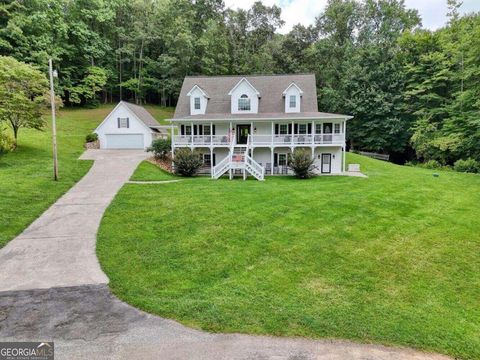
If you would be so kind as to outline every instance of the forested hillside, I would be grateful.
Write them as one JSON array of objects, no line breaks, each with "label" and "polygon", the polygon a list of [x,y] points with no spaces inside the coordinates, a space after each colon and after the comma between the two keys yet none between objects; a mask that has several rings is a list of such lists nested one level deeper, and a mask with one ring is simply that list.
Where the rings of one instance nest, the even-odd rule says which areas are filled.
[{"label": "forested hillside", "polygon": [[48,58],[52,56],[59,73],[58,87],[66,105],[94,105],[99,102],[112,102],[120,99],[174,106],[184,75],[202,75],[314,72],[317,78],[319,110],[355,115],[349,126],[349,140],[352,148],[388,153],[400,159],[436,160],[443,164],[452,164],[459,159],[474,158],[480,162],[480,14],[458,17],[459,2],[449,0],[449,22],[446,27],[434,32],[423,29],[417,10],[407,9],[402,0],[329,0],[328,5],[311,26],[296,25],[288,34],[283,35],[278,32],[283,23],[279,6],[268,7],[257,1],[248,11],[226,9],[221,0],[5,0],[0,5],[0,54],[38,65],[45,72]]}]

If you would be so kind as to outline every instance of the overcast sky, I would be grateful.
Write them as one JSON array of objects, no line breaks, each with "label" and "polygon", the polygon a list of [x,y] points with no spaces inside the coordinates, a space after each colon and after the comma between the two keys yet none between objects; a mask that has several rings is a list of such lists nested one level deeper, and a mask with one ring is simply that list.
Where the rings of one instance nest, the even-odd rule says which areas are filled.
[{"label": "overcast sky", "polygon": [[[282,8],[282,17],[286,24],[279,32],[285,33],[289,31],[293,25],[300,23],[304,25],[308,25],[313,23],[315,18],[323,9],[328,0],[262,0],[263,4],[270,5],[276,4]],[[446,17],[447,9],[446,0],[405,0],[407,8],[413,8],[417,9],[422,19],[422,23],[424,27],[434,30],[444,25],[447,21]],[[464,0],[460,11],[461,13],[476,12],[480,11],[480,0]],[[224,0],[227,7],[234,8],[240,7],[246,9],[251,7],[255,0]]]}]

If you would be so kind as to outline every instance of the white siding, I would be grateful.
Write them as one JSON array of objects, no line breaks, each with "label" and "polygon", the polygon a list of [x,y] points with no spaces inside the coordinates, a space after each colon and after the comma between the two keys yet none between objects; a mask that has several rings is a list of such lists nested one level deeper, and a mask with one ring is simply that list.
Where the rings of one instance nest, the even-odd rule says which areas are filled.
[{"label": "white siding", "polygon": [[[104,121],[95,131],[98,135],[101,149],[106,149],[108,145],[106,137],[107,134],[143,134],[144,138],[144,146],[145,148],[151,145],[152,139],[152,131],[141,122],[124,106],[121,103]],[[129,128],[118,128],[117,118],[129,118]]]},{"label": "white siding", "polygon": [[322,147],[315,149],[315,166],[317,167],[316,172],[320,174],[321,172],[321,154],[332,154],[331,163],[331,174],[340,174],[342,171],[342,151],[340,147]]},{"label": "white siding", "polygon": [[[231,114],[246,113],[258,113],[259,100],[255,89],[250,86],[249,83],[243,80],[238,85],[231,93]],[[238,110],[238,100],[243,94],[247,95],[250,100],[251,111],[242,111]]]},{"label": "white siding", "polygon": [[[301,110],[301,96],[300,92],[296,86],[290,86],[287,90],[285,94],[285,112],[288,113],[299,113]],[[290,108],[290,96],[295,96],[296,102],[296,106],[292,108],[291,106]]]},{"label": "white siding", "polygon": [[[191,91],[190,94],[190,114],[192,115],[205,114],[208,100],[207,99],[199,88],[198,87]],[[200,98],[200,109],[195,109],[195,98]]]}]

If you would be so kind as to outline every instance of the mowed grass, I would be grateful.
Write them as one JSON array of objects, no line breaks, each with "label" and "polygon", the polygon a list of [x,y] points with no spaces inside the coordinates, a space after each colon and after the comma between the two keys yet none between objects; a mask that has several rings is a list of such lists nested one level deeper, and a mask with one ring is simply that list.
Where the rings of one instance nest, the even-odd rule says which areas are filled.
[{"label": "mowed grass", "polygon": [[[50,123],[52,118],[46,113],[47,126],[44,132],[26,129],[20,129],[18,147],[15,151],[5,155],[0,155],[0,248],[23,230],[85,174],[91,166],[91,162],[77,160],[84,150],[83,146],[86,134],[92,132],[108,113],[113,109],[114,105],[103,105],[96,109],[63,109],[59,112],[57,120],[57,132],[59,171],[59,182],[53,182],[52,144]],[[157,107],[148,107],[156,110],[155,115],[161,120],[171,115],[173,110]]]},{"label": "mowed grass", "polygon": [[170,180],[183,179],[180,177],[175,175],[168,172],[164,170],[158,166],[148,161],[141,162],[132,176],[130,180],[135,181],[166,181]]},{"label": "mowed grass", "polygon": [[480,359],[480,176],[441,171],[438,178],[432,176],[433,171],[399,166],[349,154],[348,161],[360,164],[370,178],[326,177],[302,180],[286,177],[267,178],[265,182],[197,178],[176,183],[153,185],[127,184],[119,193],[104,216],[98,236],[97,252],[113,292],[123,300],[146,311],[178,320],[187,325],[211,331],[350,339],[355,341],[402,345],[470,359]]}]

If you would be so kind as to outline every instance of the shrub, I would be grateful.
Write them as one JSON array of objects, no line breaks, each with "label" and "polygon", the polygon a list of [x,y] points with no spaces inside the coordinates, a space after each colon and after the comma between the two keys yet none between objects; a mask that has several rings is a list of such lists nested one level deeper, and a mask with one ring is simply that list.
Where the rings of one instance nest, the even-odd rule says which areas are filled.
[{"label": "shrub", "polygon": [[304,179],[309,178],[314,175],[314,171],[316,167],[314,165],[314,161],[311,157],[310,151],[303,149],[296,149],[293,153],[290,158],[289,165],[294,172],[296,177],[300,179]]},{"label": "shrub", "polygon": [[13,138],[6,133],[4,132],[0,129],[0,154],[3,154],[12,151],[15,147],[15,143]]},{"label": "shrub", "polygon": [[155,157],[159,159],[165,159],[170,151],[171,149],[171,141],[169,138],[165,139],[160,138],[155,140],[154,140],[151,145],[147,150],[149,152],[153,152]]},{"label": "shrub", "polygon": [[94,142],[98,140],[98,135],[95,133],[91,133],[87,135],[86,136],[86,141],[87,143]]},{"label": "shrub", "polygon": [[469,158],[465,160],[462,159],[458,160],[454,163],[454,170],[459,172],[476,173],[480,172],[480,163],[474,159],[470,158]]},{"label": "shrub", "polygon": [[436,160],[429,160],[421,165],[421,167],[428,169],[436,170],[441,169],[442,169],[442,164]]},{"label": "shrub", "polygon": [[182,176],[190,177],[195,175],[200,167],[202,166],[203,162],[199,154],[189,149],[180,149],[175,152],[174,161],[173,159],[175,173]]}]

